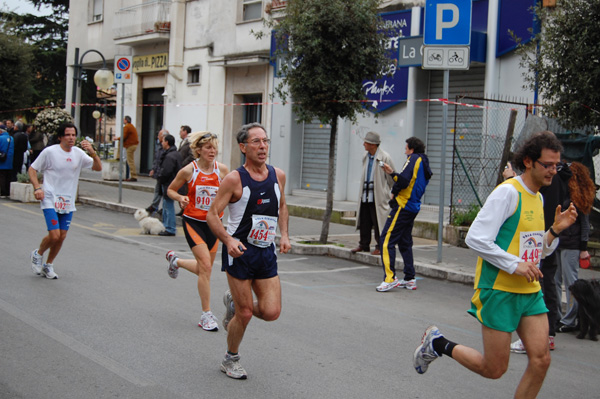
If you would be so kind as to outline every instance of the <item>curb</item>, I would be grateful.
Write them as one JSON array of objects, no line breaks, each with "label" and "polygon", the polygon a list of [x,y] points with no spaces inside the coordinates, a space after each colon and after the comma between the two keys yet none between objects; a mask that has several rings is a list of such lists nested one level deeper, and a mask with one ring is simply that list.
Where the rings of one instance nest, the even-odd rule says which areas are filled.
[{"label": "curb", "polygon": [[[339,247],[335,245],[312,245],[300,243],[306,240],[301,237],[290,237],[290,241],[292,245],[290,253],[298,255],[308,255],[331,256],[357,262],[368,265],[378,267],[382,267],[381,258],[378,256],[372,255],[368,253],[360,253],[353,254],[350,249]],[[447,268],[442,265],[438,266],[415,261],[415,273],[425,276],[465,284],[473,284],[475,276],[473,274],[454,270],[451,268]],[[403,270],[403,264],[400,260],[396,260],[396,270]]]}]

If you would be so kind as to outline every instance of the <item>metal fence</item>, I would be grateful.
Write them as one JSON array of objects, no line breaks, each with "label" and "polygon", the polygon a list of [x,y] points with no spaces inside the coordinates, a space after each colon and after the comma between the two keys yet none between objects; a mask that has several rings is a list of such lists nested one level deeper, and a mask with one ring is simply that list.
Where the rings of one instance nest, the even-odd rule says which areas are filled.
[{"label": "metal fence", "polygon": [[461,97],[456,99],[454,130],[452,184],[450,210],[451,223],[457,215],[466,213],[471,209],[482,205],[487,197],[499,182],[499,177],[508,159],[516,138],[523,128],[528,110],[528,104],[521,102],[472,97]]}]

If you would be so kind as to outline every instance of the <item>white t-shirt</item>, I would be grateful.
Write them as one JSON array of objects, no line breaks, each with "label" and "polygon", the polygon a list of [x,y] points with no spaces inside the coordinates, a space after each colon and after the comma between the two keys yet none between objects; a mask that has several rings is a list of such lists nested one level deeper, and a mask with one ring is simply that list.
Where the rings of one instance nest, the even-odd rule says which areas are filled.
[{"label": "white t-shirt", "polygon": [[91,168],[93,165],[93,159],[87,155],[84,151],[77,147],[72,147],[70,152],[64,151],[58,143],[43,150],[31,166],[37,171],[43,173],[43,182],[44,198],[41,202],[41,209],[56,208],[57,212],[62,213],[66,213],[76,211],[75,202],[79,176],[82,168]]}]

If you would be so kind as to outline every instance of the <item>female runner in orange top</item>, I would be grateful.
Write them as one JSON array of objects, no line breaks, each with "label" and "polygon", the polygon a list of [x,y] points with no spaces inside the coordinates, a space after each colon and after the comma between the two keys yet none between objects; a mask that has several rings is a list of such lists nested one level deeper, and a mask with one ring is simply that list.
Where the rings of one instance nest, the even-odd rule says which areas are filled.
[{"label": "female runner in orange top", "polygon": [[[182,259],[177,256],[174,251],[168,251],[166,257],[169,263],[168,273],[170,277],[177,278],[180,266],[198,276],[198,289],[203,312],[198,325],[206,331],[218,331],[217,319],[210,310],[210,280],[213,264],[218,247],[218,240],[209,228],[206,222],[206,214],[218,190],[221,181],[228,172],[227,166],[216,161],[218,150],[218,143],[217,136],[209,132],[195,132],[188,137],[191,149],[196,159],[181,169],[169,187],[167,193],[170,198],[179,202],[184,211],[182,221],[184,233],[195,259]],[[177,192],[186,183],[188,188],[188,195],[182,195]]]}]

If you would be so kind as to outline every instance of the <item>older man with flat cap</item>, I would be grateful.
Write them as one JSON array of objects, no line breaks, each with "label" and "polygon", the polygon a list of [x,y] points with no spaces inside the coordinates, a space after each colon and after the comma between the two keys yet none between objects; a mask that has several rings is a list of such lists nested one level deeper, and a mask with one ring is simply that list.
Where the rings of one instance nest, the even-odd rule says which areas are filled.
[{"label": "older man with flat cap", "polygon": [[363,169],[359,194],[359,205],[357,213],[357,221],[356,226],[360,233],[360,237],[359,246],[351,250],[352,253],[362,252],[370,252],[371,232],[374,228],[376,246],[373,255],[380,255],[379,241],[381,228],[385,225],[386,218],[389,212],[389,201],[391,197],[391,189],[394,183],[393,179],[390,175],[386,174],[382,167],[384,164],[393,165],[392,160],[388,153],[379,148],[381,142],[379,134],[375,132],[368,132],[364,139],[364,147],[366,151],[362,161]]}]

